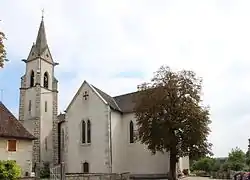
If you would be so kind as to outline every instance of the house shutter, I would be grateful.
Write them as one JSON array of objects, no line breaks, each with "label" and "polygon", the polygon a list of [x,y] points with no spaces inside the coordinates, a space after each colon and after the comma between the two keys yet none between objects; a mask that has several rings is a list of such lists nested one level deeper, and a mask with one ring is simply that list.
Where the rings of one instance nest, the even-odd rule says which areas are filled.
[{"label": "house shutter", "polygon": [[16,151],[16,143],[17,145],[16,140],[8,140],[8,151],[13,151],[11,152]]}]

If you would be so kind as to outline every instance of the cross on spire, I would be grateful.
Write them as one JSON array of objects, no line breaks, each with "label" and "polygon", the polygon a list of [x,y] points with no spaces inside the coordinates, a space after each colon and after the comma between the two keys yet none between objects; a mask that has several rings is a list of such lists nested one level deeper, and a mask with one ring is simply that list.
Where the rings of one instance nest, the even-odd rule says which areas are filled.
[{"label": "cross on spire", "polygon": [[44,7],[42,10],[42,21],[44,18]]}]

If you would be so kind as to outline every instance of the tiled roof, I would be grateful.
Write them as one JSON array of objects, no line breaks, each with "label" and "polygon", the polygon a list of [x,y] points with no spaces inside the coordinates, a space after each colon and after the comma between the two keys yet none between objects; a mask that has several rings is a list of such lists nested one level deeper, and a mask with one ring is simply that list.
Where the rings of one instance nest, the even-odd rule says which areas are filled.
[{"label": "tiled roof", "polygon": [[36,139],[31,133],[26,130],[23,126],[15,117],[4,105],[0,100],[0,137],[6,137],[20,139],[25,139],[32,140]]},{"label": "tiled roof", "polygon": [[93,88],[95,88],[95,90],[101,95],[99,96],[103,96],[102,97],[111,107],[112,108],[115,110],[121,111],[121,110],[114,98],[107,94],[101,90],[92,85]]},{"label": "tiled roof", "polygon": [[133,101],[134,96],[137,92],[130,93],[113,97],[111,96],[99,89],[94,86],[92,87],[101,95],[103,99],[105,99],[112,109],[125,113],[129,113],[133,112],[134,106],[134,99]]},{"label": "tiled roof", "polygon": [[139,92],[133,92],[131,93],[126,94],[113,97],[120,108],[122,112],[127,113],[133,112],[134,110],[135,103],[134,102],[134,95]]}]

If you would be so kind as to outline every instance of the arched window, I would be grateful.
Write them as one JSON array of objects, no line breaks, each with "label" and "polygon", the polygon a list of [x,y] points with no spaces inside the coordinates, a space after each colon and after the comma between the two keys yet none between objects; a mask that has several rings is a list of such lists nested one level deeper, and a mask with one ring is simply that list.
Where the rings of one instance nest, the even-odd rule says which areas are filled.
[{"label": "arched window", "polygon": [[81,134],[82,132],[81,136],[82,134],[81,140],[82,138],[82,143],[85,143],[86,141],[86,134],[85,136],[86,132],[86,124],[84,120],[82,122],[82,128],[81,126],[82,129]]},{"label": "arched window", "polygon": [[88,162],[84,162],[83,165],[83,173],[89,173],[89,163]]},{"label": "arched window", "polygon": [[48,88],[49,78],[48,73],[46,71],[44,74],[44,82],[43,86],[46,88]]},{"label": "arched window", "polygon": [[91,143],[91,123],[89,119],[87,122],[87,143]]},{"label": "arched window", "polygon": [[129,128],[129,129],[130,143],[134,143],[134,126],[133,121],[130,121]]},{"label": "arched window", "polygon": [[35,79],[34,71],[32,69],[30,76],[30,87],[34,87],[35,83],[34,85],[34,79],[35,81],[34,77]]}]

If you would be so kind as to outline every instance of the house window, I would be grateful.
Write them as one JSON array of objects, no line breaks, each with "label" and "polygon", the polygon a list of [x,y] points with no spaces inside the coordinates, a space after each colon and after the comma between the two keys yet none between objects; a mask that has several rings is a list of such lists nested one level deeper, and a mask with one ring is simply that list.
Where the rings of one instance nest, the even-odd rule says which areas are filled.
[{"label": "house window", "polygon": [[134,126],[133,121],[130,121],[129,128],[129,133],[130,143],[134,143]]},{"label": "house window", "polygon": [[49,77],[47,72],[45,72],[44,75],[44,87],[47,88],[48,88]]},{"label": "house window", "polygon": [[17,147],[17,141],[15,140],[8,140],[8,146],[7,144],[8,147],[7,148],[9,152],[15,152]]},{"label": "house window", "polygon": [[87,125],[87,143],[91,143],[91,124],[90,120],[88,120]]},{"label": "house window", "polygon": [[45,112],[47,112],[47,101],[45,101]]},{"label": "house window", "polygon": [[88,162],[84,162],[83,165],[83,173],[89,173],[89,163]]},{"label": "house window", "polygon": [[86,124],[84,120],[82,122],[82,128],[81,126],[82,130],[81,132],[82,134],[81,135],[82,143],[86,143]]},{"label": "house window", "polygon": [[34,85],[34,77],[35,79],[34,75],[34,71],[32,69],[30,76],[30,87],[34,87],[35,83]]},{"label": "house window", "polygon": [[28,111],[31,112],[31,100],[29,100],[29,102]]}]

